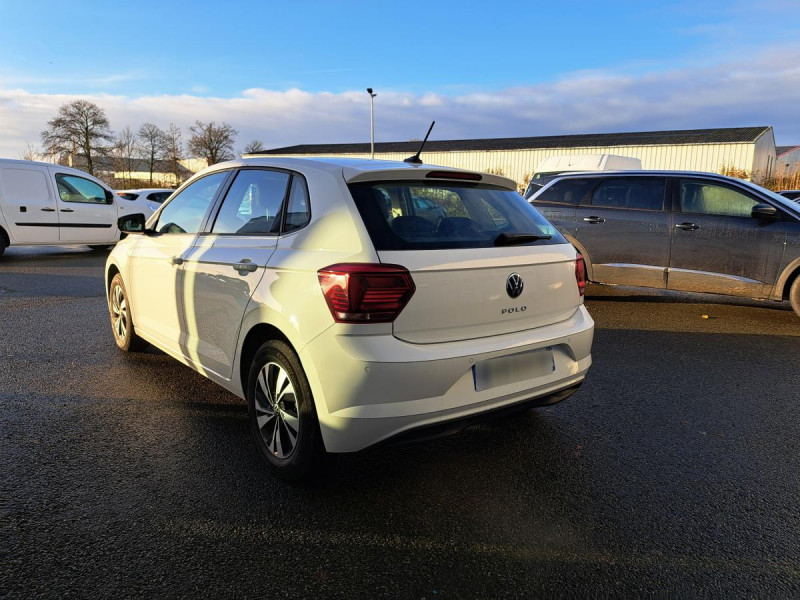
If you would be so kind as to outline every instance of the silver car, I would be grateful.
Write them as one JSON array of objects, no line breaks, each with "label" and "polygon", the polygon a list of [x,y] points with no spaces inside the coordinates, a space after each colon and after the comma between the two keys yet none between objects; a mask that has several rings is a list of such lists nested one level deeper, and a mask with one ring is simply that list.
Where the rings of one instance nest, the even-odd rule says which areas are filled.
[{"label": "silver car", "polygon": [[533,205],[573,243],[585,258],[590,281],[695,292],[705,292],[789,302],[800,316],[800,205],[750,182],[710,173],[638,170],[567,175],[554,179],[530,198]]}]

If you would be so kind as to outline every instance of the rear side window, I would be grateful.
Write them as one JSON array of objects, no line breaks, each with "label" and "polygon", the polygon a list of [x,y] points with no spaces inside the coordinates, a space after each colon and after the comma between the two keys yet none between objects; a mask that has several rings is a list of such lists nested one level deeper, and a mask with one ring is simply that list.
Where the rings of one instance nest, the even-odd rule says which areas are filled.
[{"label": "rear side window", "polygon": [[290,177],[289,173],[260,169],[245,169],[238,173],[226,196],[212,229],[212,233],[249,235],[268,234],[278,234],[280,230],[281,212]]},{"label": "rear side window", "polygon": [[663,210],[666,182],[663,178],[646,178],[632,177],[630,178],[612,178],[606,179],[593,191],[591,204],[595,206],[615,208],[653,210]]},{"label": "rear side window", "polygon": [[148,200],[159,203],[163,203],[171,194],[173,192],[152,192],[147,197]]},{"label": "rear side window", "polygon": [[545,202],[558,204],[577,205],[597,183],[597,179],[566,179],[555,183],[537,197],[533,202]]},{"label": "rear side window", "polygon": [[284,230],[283,232],[286,233],[299,229],[307,225],[310,220],[310,211],[308,191],[303,177],[295,175],[293,176],[286,215]]},{"label": "rear side window", "polygon": [[393,181],[351,184],[350,190],[376,250],[409,250],[492,247],[500,234],[530,234],[550,237],[530,243],[538,245],[567,243],[556,229],[516,192],[483,185],[457,184],[433,184],[418,181],[408,182]]}]

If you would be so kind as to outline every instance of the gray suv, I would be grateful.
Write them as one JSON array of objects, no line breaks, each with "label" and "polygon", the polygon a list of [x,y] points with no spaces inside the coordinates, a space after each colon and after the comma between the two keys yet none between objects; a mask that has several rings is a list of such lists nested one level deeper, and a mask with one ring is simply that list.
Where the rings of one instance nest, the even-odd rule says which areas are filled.
[{"label": "gray suv", "polygon": [[566,175],[555,179],[529,198],[533,205],[567,237],[585,257],[589,279],[596,282],[789,301],[800,316],[800,205],[752,183],[715,174],[677,171],[637,171]]}]

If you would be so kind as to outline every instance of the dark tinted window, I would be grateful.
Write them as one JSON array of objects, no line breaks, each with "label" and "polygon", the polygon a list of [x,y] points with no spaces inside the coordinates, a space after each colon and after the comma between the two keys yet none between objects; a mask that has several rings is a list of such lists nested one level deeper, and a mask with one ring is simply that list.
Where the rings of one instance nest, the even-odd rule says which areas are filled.
[{"label": "dark tinted window", "polygon": [[160,214],[156,228],[159,233],[198,233],[204,217],[218,189],[228,175],[228,171],[220,171],[204,177],[189,185],[167,203]]},{"label": "dark tinted window", "polygon": [[136,200],[139,196],[140,195],[136,193],[126,192],[119,192],[118,195],[124,199],[129,200]]},{"label": "dark tinted window", "polygon": [[152,192],[147,197],[148,200],[159,203],[163,203],[171,194],[173,192]]},{"label": "dark tinted window", "polygon": [[632,177],[630,178],[613,178],[605,179],[594,191],[592,195],[592,206],[634,209],[663,210],[666,183],[664,179],[658,178],[648,178]]},{"label": "dark tinted window", "polygon": [[211,233],[251,235],[256,234],[277,234],[280,230],[280,215],[290,177],[289,173],[260,169],[247,169],[239,172],[224,200]]},{"label": "dark tinted window", "polygon": [[300,176],[294,175],[292,181],[287,210],[284,229],[284,234],[303,227],[308,224],[310,217],[310,210],[308,192],[304,179]]},{"label": "dark tinted window", "polygon": [[517,193],[487,186],[463,184],[433,184],[425,182],[392,182],[352,184],[350,188],[365,225],[377,250],[402,250],[493,247],[495,239],[501,234],[530,234],[546,236],[551,238],[529,243],[542,244],[567,243],[554,227]]},{"label": "dark tinted window", "polygon": [[534,199],[534,202],[543,202],[577,205],[597,183],[597,179],[566,179],[555,183]]},{"label": "dark tinted window", "polygon": [[711,182],[699,180],[682,180],[680,186],[680,195],[681,211],[685,213],[693,213],[724,216],[750,217],[752,209],[759,201],[741,191]]}]

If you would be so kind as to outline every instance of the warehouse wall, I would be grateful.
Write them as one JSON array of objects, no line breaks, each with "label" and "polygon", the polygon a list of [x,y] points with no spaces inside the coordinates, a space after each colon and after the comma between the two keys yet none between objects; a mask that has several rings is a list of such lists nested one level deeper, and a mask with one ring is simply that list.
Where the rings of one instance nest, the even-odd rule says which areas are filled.
[{"label": "warehouse wall", "polygon": [[772,176],[776,165],[776,151],[772,129],[770,129],[756,140],[754,147],[754,155],[751,172],[755,181],[763,178]]},{"label": "warehouse wall", "polygon": [[[597,147],[540,149],[490,151],[430,152],[423,151],[422,158],[426,163],[486,172],[500,172],[521,184],[526,175],[531,175],[542,160],[550,156],[606,153],[640,158],[644,169],[693,170],[719,173],[724,165],[751,172],[754,166],[755,146],[752,142],[731,144],[717,144]],[[369,153],[327,155],[311,154],[271,155],[291,157],[310,157],[331,156],[355,158],[370,158]],[[376,153],[374,158],[385,160],[404,160],[410,153]],[[775,154],[773,141],[772,149],[773,163]]]}]

